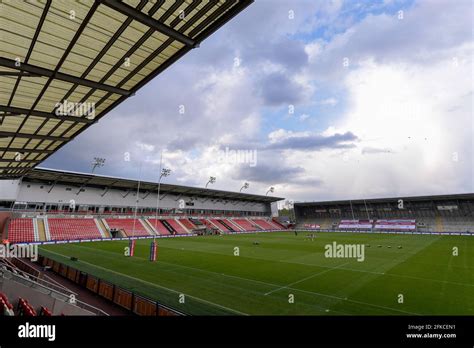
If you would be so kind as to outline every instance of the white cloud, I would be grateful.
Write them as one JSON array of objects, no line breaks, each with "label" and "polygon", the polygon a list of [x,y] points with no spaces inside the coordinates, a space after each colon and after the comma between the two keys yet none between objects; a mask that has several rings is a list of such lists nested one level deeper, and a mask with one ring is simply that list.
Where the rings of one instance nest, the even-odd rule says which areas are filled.
[{"label": "white cloud", "polygon": [[[264,1],[256,3],[204,43],[200,49],[189,55],[98,124],[79,137],[59,159],[88,165],[92,154],[106,156],[109,173],[133,176],[140,161],[148,162],[150,175],[155,177],[160,148],[168,148],[163,161],[174,170],[170,180],[203,186],[210,175],[218,177],[214,188],[238,190],[245,177],[236,177],[236,166],[216,161],[215,152],[224,144],[261,144],[268,142],[264,164],[265,173],[278,172],[281,177],[289,173],[288,182],[278,184],[276,194],[297,200],[389,195],[399,193],[408,194],[443,193],[472,190],[472,135],[474,131],[472,117],[472,3],[464,1],[420,1],[405,11],[401,21],[391,14],[369,15],[346,30],[340,31],[355,20],[350,14],[341,15],[342,1],[300,1],[289,4],[283,1]],[[288,98],[295,101],[297,107],[310,102],[326,111],[342,110],[322,132],[310,128],[313,120],[322,125],[326,115],[301,108],[298,117],[286,119],[295,122],[297,131],[286,130],[284,125],[264,118],[266,108],[286,106]],[[316,148],[312,151],[303,151],[301,144],[320,142],[352,132],[358,139],[357,148]],[[269,184],[253,172],[243,172],[263,181],[252,183],[250,192],[264,192]],[[293,39],[291,35],[316,32],[319,36],[316,40]],[[125,163],[122,158],[125,151],[130,151],[133,163]],[[177,107],[185,103],[186,115],[178,115]],[[341,65],[344,57],[351,58],[347,69]],[[288,20],[289,9],[294,10],[295,18]],[[235,56],[240,59],[240,67],[233,66]],[[270,128],[267,138],[261,132]],[[458,161],[453,161],[453,153],[457,153]],[[299,123],[308,119],[311,114],[311,122]],[[121,139],[118,143],[108,139]]]},{"label": "white cloud", "polygon": [[335,98],[326,98],[328,99],[324,99],[318,102],[319,105],[323,105],[334,106],[338,104],[338,100]]},{"label": "white cloud", "polygon": [[[348,74],[344,82],[348,93],[349,109],[336,125],[324,131],[326,136],[336,132],[353,131],[360,139],[359,149],[329,150],[303,156],[296,153],[288,154],[294,165],[302,166],[316,177],[322,179],[323,185],[307,195],[304,190],[294,191],[294,195],[334,198],[348,198],[405,194],[438,194],[473,190],[471,186],[473,150],[471,141],[473,128],[471,99],[472,95],[471,64],[454,66],[448,59],[429,65],[416,66],[409,64],[377,64],[370,60]],[[366,154],[378,148],[377,156],[364,156],[364,148]],[[279,131],[279,137],[289,136],[286,132]],[[459,155],[458,161],[453,160],[454,151]],[[463,61],[468,57],[458,54]]]}]

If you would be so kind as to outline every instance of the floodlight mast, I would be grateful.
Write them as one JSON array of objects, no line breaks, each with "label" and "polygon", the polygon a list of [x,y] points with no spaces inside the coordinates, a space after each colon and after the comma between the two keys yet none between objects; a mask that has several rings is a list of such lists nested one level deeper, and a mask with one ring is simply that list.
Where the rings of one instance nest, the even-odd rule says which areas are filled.
[{"label": "floodlight mast", "polygon": [[155,222],[155,231],[154,240],[155,242],[156,233],[158,233],[158,229],[157,229],[159,209],[160,193],[161,179],[170,175],[171,173],[171,169],[167,168],[162,168],[162,152],[160,155],[160,175],[158,180],[157,199],[156,207]]},{"label": "floodlight mast", "polygon": [[140,163],[139,172],[138,186],[137,187],[136,200],[134,216],[133,224],[132,237],[132,239],[135,235],[135,231],[137,215],[138,206],[139,200],[139,196],[141,180],[141,175],[142,163]]},{"label": "floodlight mast", "polygon": [[216,177],[210,176],[209,181],[206,183],[205,188],[209,187],[208,186],[208,184],[212,184],[215,183],[216,179]]},{"label": "floodlight mast", "polygon": [[105,163],[106,159],[105,158],[95,157],[94,158],[92,164],[92,169],[91,173],[93,173],[96,168],[99,167],[103,167]]},{"label": "floodlight mast", "polygon": [[266,193],[266,197],[270,191],[272,194],[274,191],[274,187],[270,187],[268,191]]},{"label": "floodlight mast", "polygon": [[367,200],[363,199],[365,207],[365,208],[367,215],[368,220],[370,223],[370,218],[367,206],[366,201]]},{"label": "floodlight mast", "polygon": [[353,221],[355,221],[354,210],[353,212],[352,201],[350,200],[349,199],[351,212],[352,213],[352,217]]},{"label": "floodlight mast", "polygon": [[241,188],[239,192],[242,192],[243,189],[245,189],[249,188],[249,183],[247,182],[245,182],[243,186]]}]

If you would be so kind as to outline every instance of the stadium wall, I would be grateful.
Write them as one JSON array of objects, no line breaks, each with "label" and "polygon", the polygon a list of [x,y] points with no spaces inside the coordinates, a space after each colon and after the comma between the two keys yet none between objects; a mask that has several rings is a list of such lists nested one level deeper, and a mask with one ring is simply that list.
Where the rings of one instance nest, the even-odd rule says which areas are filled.
[{"label": "stadium wall", "polygon": [[[104,194],[104,189],[86,186],[79,192],[80,188],[57,183],[51,190],[51,185],[29,182],[22,182],[17,186],[16,190],[12,190],[11,184],[3,180],[0,187],[5,187],[4,192],[8,190],[8,194],[0,196],[0,200],[9,200],[17,202],[34,203],[42,204],[44,203],[58,205],[58,211],[62,205],[65,210],[73,199],[75,206],[85,205],[94,206],[125,207],[135,207],[136,203],[136,190],[128,192],[123,190],[111,189]],[[236,211],[244,211],[267,215],[271,215],[271,204],[262,202],[245,202],[222,198],[204,198],[166,193],[161,193],[159,205],[160,209],[182,209]],[[138,201],[138,208],[156,208],[157,192],[152,192],[148,193],[140,192],[140,198]]]},{"label": "stadium wall", "polygon": [[344,201],[304,202],[295,203],[294,207],[297,226],[301,228],[307,225],[314,225],[323,230],[338,230],[340,220],[373,220],[394,219],[412,219],[416,221],[416,232],[463,232],[474,233],[474,194],[452,194],[454,195],[409,197],[402,197],[375,199]]}]

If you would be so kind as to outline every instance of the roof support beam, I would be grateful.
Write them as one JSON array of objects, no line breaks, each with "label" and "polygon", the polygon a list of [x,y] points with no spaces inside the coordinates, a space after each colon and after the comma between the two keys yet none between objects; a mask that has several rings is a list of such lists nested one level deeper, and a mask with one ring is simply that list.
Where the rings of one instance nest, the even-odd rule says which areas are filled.
[{"label": "roof support beam", "polygon": [[42,160],[33,160],[21,159],[17,160],[13,159],[8,159],[0,158],[0,163],[9,163],[13,162],[24,163],[36,163],[40,161]]},{"label": "roof support beam", "polygon": [[[0,164],[0,170],[2,170],[5,172],[7,172],[8,170],[9,173],[14,172],[27,170],[32,168],[33,167],[29,164],[26,164],[26,162],[24,166],[9,167],[12,163],[12,161],[10,161],[9,164],[5,165],[1,161]],[[22,162],[19,162],[13,161],[14,164],[19,163],[17,164],[22,164]]]},{"label": "roof support beam", "polygon": [[58,181],[58,179],[56,179],[52,184],[49,189],[48,191],[48,195],[50,193],[57,183]]},{"label": "roof support beam", "polygon": [[100,0],[101,3],[119,12],[128,17],[130,17],[160,32],[175,40],[179,41],[186,45],[194,48],[198,46],[195,40],[193,40],[185,35],[170,27],[164,24],[140,11],[138,11],[134,8],[122,2],[114,0]]},{"label": "roof support beam", "polygon": [[13,147],[0,147],[0,151],[10,152],[27,153],[38,153],[43,154],[41,153],[50,154],[54,152],[55,151],[51,150],[32,149],[28,149]]},{"label": "roof support beam", "polygon": [[0,138],[11,137],[23,138],[32,139],[46,140],[59,141],[67,141],[72,139],[67,137],[52,136],[42,135],[30,134],[14,132],[4,131],[0,131]]},{"label": "roof support beam", "polygon": [[5,71],[0,71],[0,76],[8,76],[21,77],[19,76],[26,77],[40,77],[40,75],[37,75],[25,72],[21,72],[13,71],[15,72]]},{"label": "roof support beam", "polygon": [[54,113],[45,112],[41,111],[15,107],[0,105],[0,111],[13,113],[9,115],[1,114],[0,116],[5,117],[11,117],[21,115],[31,115],[51,119],[64,120],[81,123],[93,123],[94,120],[76,116],[67,116],[57,115]]},{"label": "roof support beam", "polygon": [[107,194],[110,189],[110,186],[107,186],[104,191],[101,195],[101,197],[103,197]]},{"label": "roof support beam", "polygon": [[80,188],[79,189],[76,193],[76,195],[79,195],[83,188],[92,180],[93,180],[94,177],[91,177],[89,178],[81,184]]},{"label": "roof support beam", "polygon": [[26,72],[37,75],[44,76],[88,87],[90,88],[103,90],[108,92],[117,94],[127,96],[131,95],[131,92],[123,89],[89,80],[81,78],[71,75],[53,71],[48,69],[22,62],[18,67],[17,65],[17,61],[8,58],[0,57],[0,66],[8,67],[9,68]]}]

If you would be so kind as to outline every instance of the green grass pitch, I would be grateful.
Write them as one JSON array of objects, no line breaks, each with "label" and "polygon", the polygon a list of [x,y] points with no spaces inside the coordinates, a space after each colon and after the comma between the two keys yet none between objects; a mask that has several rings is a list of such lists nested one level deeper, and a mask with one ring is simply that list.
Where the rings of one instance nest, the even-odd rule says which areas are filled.
[{"label": "green grass pitch", "polygon": [[[40,253],[192,315],[474,315],[474,238],[467,236],[449,236],[341,233],[318,233],[313,242],[305,238],[306,233],[280,232],[200,237],[158,239],[159,251],[157,263],[148,261],[150,240],[138,240],[134,257],[124,257],[124,249],[129,244],[125,241],[48,245],[40,248]],[[354,258],[326,258],[324,246],[333,242],[349,244],[360,243],[366,244],[364,262],[359,262]],[[69,261],[70,256],[78,257],[80,261]],[[239,247],[239,256],[234,255],[235,247]],[[453,256],[453,248],[457,248],[459,255]]]}]

